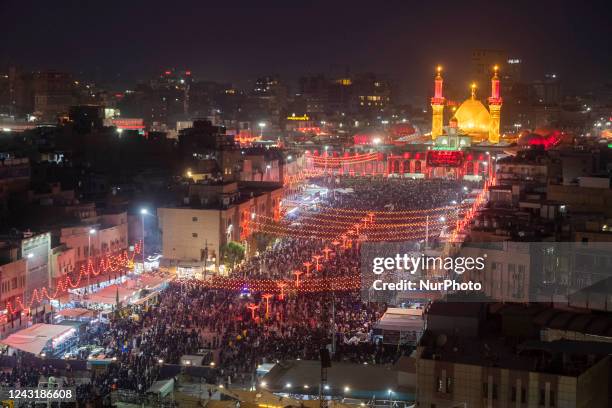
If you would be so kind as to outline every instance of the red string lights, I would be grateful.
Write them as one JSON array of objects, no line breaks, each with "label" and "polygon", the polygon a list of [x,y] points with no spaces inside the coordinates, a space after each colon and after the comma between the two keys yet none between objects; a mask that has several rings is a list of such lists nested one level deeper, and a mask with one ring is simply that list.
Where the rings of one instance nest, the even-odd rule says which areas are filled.
[{"label": "red string lights", "polygon": [[278,295],[281,301],[289,293],[307,293],[326,292],[331,290],[340,291],[347,291],[358,290],[361,286],[361,279],[360,275],[345,275],[347,276],[329,277],[312,277],[309,279],[301,279],[298,287],[295,280],[253,279],[238,278],[215,276],[211,279],[198,281],[194,280],[178,281],[188,286],[209,288],[210,289],[225,290],[239,292],[246,288],[252,292],[268,293]]},{"label": "red string lights", "polygon": [[133,264],[134,257],[141,253],[142,245],[141,240],[134,245],[134,250],[130,257],[127,250],[119,254],[108,254],[102,257],[96,265],[91,259],[86,265],[81,265],[77,279],[73,280],[70,275],[66,275],[59,279],[56,285],[55,291],[51,294],[47,288],[45,287],[39,289],[35,288],[32,292],[29,298],[29,302],[24,303],[21,297],[17,297],[14,305],[9,302],[6,303],[6,310],[10,314],[23,310],[29,312],[33,305],[42,303],[46,299],[56,299],[62,294],[71,289],[80,287],[82,280],[88,276],[98,276],[103,273],[112,272],[117,272],[125,268],[130,268]]}]

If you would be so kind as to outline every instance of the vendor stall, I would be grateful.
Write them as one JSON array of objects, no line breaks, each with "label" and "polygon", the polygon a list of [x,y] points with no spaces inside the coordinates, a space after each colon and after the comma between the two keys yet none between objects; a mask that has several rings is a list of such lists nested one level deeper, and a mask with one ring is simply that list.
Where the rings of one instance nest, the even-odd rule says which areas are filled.
[{"label": "vendor stall", "polygon": [[136,289],[129,289],[125,287],[116,285],[111,285],[97,292],[91,294],[87,302],[92,306],[96,306],[101,309],[108,309],[117,306],[124,306],[130,303],[133,299],[136,293]]},{"label": "vendor stall", "polygon": [[63,354],[63,352],[73,346],[77,342],[76,330],[74,327],[63,325],[58,325],[39,323],[32,326],[12,334],[6,338],[0,341],[0,343],[9,347],[9,352],[19,350],[39,356],[58,356]]},{"label": "vendor stall", "polygon": [[64,320],[79,321],[85,322],[89,322],[95,318],[95,312],[87,309],[81,308],[65,308],[55,313],[54,319],[58,323]]},{"label": "vendor stall", "polygon": [[381,339],[384,344],[409,345],[416,345],[422,334],[425,328],[425,321],[423,317],[423,309],[409,308],[388,308],[380,320],[374,326],[374,339]]}]

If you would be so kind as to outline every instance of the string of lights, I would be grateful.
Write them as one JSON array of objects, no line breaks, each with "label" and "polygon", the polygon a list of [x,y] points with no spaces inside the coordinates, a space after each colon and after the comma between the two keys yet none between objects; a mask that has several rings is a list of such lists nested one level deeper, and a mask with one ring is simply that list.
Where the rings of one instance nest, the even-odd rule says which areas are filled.
[{"label": "string of lights", "polygon": [[479,209],[486,203],[487,199],[487,195],[490,187],[496,185],[496,178],[492,177],[486,181],[482,189],[473,202],[471,207],[465,214],[462,218],[457,220],[455,228],[450,238],[450,242],[460,242],[460,236],[471,223],[476,215]]},{"label": "string of lights", "polygon": [[[315,230],[325,232],[333,230],[343,230],[349,228],[355,228],[363,231],[382,230],[390,230],[407,227],[421,227],[441,225],[447,224],[446,217],[441,217],[428,220],[422,220],[409,222],[373,223],[354,221],[353,222],[328,220],[310,219],[301,221],[299,229]],[[293,227],[288,224],[282,224],[274,223],[273,217],[266,217],[263,222],[251,220],[246,223],[245,228],[250,228],[251,225],[270,225],[276,228],[281,228],[294,229],[298,227]]]},{"label": "string of lights", "polygon": [[6,303],[6,309],[9,314],[13,314],[21,310],[26,311],[28,314],[33,305],[42,303],[45,299],[49,300],[56,299],[69,290],[80,287],[81,282],[89,276],[98,276],[101,274],[117,272],[129,268],[133,268],[134,257],[142,252],[142,242],[138,241],[134,246],[131,257],[126,250],[119,254],[107,254],[101,257],[97,265],[91,260],[87,261],[87,265],[82,265],[79,271],[78,276],[74,279],[68,274],[58,280],[54,291],[50,293],[48,287],[37,288],[33,289],[29,297],[29,301],[25,305],[21,297],[17,297],[14,305],[9,302]]},{"label": "string of lights", "polygon": [[211,289],[224,290],[239,292],[247,290],[251,292],[271,293],[278,295],[290,293],[306,293],[336,291],[347,291],[358,290],[361,286],[361,275],[347,275],[336,277],[314,277],[300,280],[298,285],[296,280],[251,279],[226,277],[216,276],[209,280],[177,280],[176,282],[193,288],[200,287]]}]

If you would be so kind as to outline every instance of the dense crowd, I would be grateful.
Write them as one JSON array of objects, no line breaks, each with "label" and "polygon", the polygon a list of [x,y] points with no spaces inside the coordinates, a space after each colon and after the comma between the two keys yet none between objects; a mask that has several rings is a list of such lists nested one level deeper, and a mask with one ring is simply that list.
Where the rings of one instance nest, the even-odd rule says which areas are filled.
[{"label": "dense crowd", "polygon": [[[384,311],[384,306],[363,304],[358,294],[352,292],[329,295],[313,294],[271,299],[267,315],[264,301],[256,294],[239,295],[233,292],[211,290],[196,284],[175,283],[163,293],[160,304],[143,313],[141,318],[120,320],[109,330],[104,343],[109,354],[119,358],[105,374],[95,378],[93,383],[103,391],[109,391],[118,384],[123,388],[141,392],[151,385],[159,371],[159,361],[176,365],[183,354],[194,354],[203,349],[216,350],[218,362],[214,381],[227,384],[238,383],[245,384],[252,380],[256,368],[259,364],[285,359],[318,359],[319,347],[330,342],[334,332],[338,351],[336,357],[345,361],[380,363],[390,362],[398,356],[396,347],[389,349],[371,342],[373,324]],[[250,302],[261,305],[253,318],[251,310],[246,307]],[[336,313],[331,314],[332,306]]]},{"label": "dense crowd", "polygon": [[[249,261],[240,265],[231,272],[231,276],[240,277],[247,277],[251,279],[283,279],[292,278],[292,270],[305,270],[304,262],[312,262],[310,269],[314,275],[315,264],[313,260],[313,255],[322,256],[324,248],[330,244],[318,239],[288,238],[276,242],[267,250],[249,259]],[[316,276],[339,276],[355,274],[359,274],[359,258],[357,252],[336,250],[328,260],[321,258],[320,263],[326,265]]]},{"label": "dense crowd", "polygon": [[[384,345],[374,339],[373,326],[386,310],[386,304],[364,302],[358,292],[342,291],[335,292],[290,294],[272,297],[267,305],[259,293],[236,292],[206,288],[195,281],[172,283],[160,294],[158,304],[147,308],[138,307],[126,314],[116,316],[109,325],[101,324],[81,335],[81,343],[95,344],[104,349],[104,356],[113,360],[105,370],[93,372],[90,382],[78,386],[80,398],[101,397],[118,388],[142,394],[159,378],[164,364],[179,364],[183,355],[206,354],[206,364],[217,362],[210,369],[208,381],[218,384],[252,384],[258,365],[285,359],[318,359],[321,346],[333,344],[335,360],[374,364],[391,363],[408,351],[396,345]],[[383,210],[420,209],[444,206],[462,199],[464,190],[459,183],[441,180],[371,179],[344,177],[337,180],[314,180],[333,187],[324,206],[369,210]],[[331,244],[318,239],[285,238],[275,241],[271,247],[231,271],[232,276],[254,279],[291,279],[293,270],[304,270],[304,262],[311,261]],[[321,272],[311,271],[321,276],[359,275],[359,251],[358,247],[340,248],[337,243],[328,259],[321,259]],[[0,384],[35,386],[41,376],[53,374],[47,370],[22,365],[0,373]],[[258,304],[254,311],[246,306]]]},{"label": "dense crowd", "polygon": [[312,182],[330,188],[330,195],[328,205],[332,207],[347,208],[366,211],[379,210],[399,211],[404,210],[427,209],[451,205],[451,201],[459,202],[464,192],[463,186],[469,189],[477,186],[477,184],[465,181],[461,183],[452,180],[436,179],[420,180],[422,179],[368,177],[352,177],[347,176],[335,178],[320,178]]}]

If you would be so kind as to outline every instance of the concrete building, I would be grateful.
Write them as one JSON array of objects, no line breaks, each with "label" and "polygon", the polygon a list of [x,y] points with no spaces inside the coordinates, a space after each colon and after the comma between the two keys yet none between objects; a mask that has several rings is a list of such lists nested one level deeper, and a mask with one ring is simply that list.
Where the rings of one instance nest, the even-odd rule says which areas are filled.
[{"label": "concrete building", "polygon": [[[428,327],[432,326],[423,336],[416,351],[417,407],[438,408],[464,407],[477,408],[547,408],[608,407],[609,355],[612,345],[604,341],[594,341],[594,337],[569,339],[566,330],[574,330],[578,327],[601,327],[601,317],[558,310],[539,304],[526,306],[504,303],[446,303],[439,309],[434,302],[431,308],[436,318],[447,317],[445,324],[438,325],[428,317]],[[544,337],[539,333],[547,333],[551,327],[558,330]],[[460,323],[454,322],[458,317],[462,319]],[[601,336],[601,330],[593,333]]]},{"label": "concrete building", "polygon": [[76,252],[76,248],[68,248],[66,244],[62,244],[51,249],[50,272],[50,288],[56,288],[59,280],[63,277],[74,272],[77,264]]},{"label": "concrete building", "polygon": [[16,195],[25,194],[29,189],[31,177],[31,168],[28,158],[12,158],[8,157],[4,159],[0,158],[0,220],[9,216],[9,197]]},{"label": "concrete building", "polygon": [[[391,367],[380,365],[368,365],[342,362],[333,362],[331,366],[327,371],[327,381],[321,393],[325,396],[329,396],[335,399],[343,398],[355,400],[368,401],[374,398],[380,403],[391,405],[391,401],[413,401],[415,392],[414,360],[404,356],[397,364]],[[276,393],[288,393],[313,398],[318,395],[321,378],[321,366],[319,361],[303,360],[293,360],[277,362],[262,379],[260,385],[265,390]]]},{"label": "concrete building", "polygon": [[490,77],[491,68],[496,65],[500,67],[502,75],[506,72],[506,66],[508,59],[508,54],[505,50],[485,49],[477,49],[472,51],[471,60],[471,76],[476,82],[479,87],[483,87],[487,84]]},{"label": "concrete building", "polygon": [[597,214],[602,215],[608,218],[612,218],[612,188],[610,188],[609,179],[606,180],[608,184],[590,183],[588,178],[581,178],[578,184],[567,185],[557,184],[549,184],[547,188],[547,199],[556,201],[566,206],[568,213],[581,214],[579,213]]},{"label": "concrete building", "polygon": [[75,89],[75,82],[70,74],[50,71],[44,72],[34,72],[33,77],[34,107],[34,115],[42,120],[53,121],[57,120],[58,116],[67,116],[70,106],[74,105],[76,100]]},{"label": "concrete building", "polygon": [[472,244],[468,243],[461,248],[460,256],[477,258],[486,254],[485,268],[481,271],[473,270],[466,273],[467,279],[477,281],[482,283],[483,292],[494,301],[524,303],[529,301],[531,261],[530,248],[529,243],[504,241],[495,243],[479,244]]},{"label": "concrete building", "polygon": [[[89,256],[95,257],[124,250],[128,248],[128,235],[127,212],[119,212],[117,213],[104,214],[82,220],[82,224],[71,227],[62,228],[60,232],[60,242],[70,248],[75,250],[74,258],[76,263],[85,262]],[[90,233],[91,229],[96,232]],[[91,244],[91,252],[89,247]]]},{"label": "concrete building", "polygon": [[244,183],[234,183],[202,184],[191,184],[189,194],[182,206],[159,208],[157,212],[162,244],[163,261],[166,265],[194,267],[200,271],[210,263],[219,268],[220,262],[221,248],[230,241],[245,242],[252,232],[250,222],[258,217],[265,219],[279,219],[279,212],[282,189],[278,184]]},{"label": "concrete building", "polygon": [[[451,407],[466,406],[472,408],[603,408],[607,407],[607,400],[609,357],[593,358],[569,361],[558,367],[553,367],[551,362],[544,362],[546,355],[544,350],[530,349],[522,355],[494,342],[475,339],[471,341],[465,341],[459,346],[455,343],[448,342],[442,347],[420,347],[417,353],[417,403],[419,407]],[[569,347],[565,354],[570,354]]]},{"label": "concrete building", "polygon": [[15,305],[17,298],[23,299],[25,291],[26,281],[26,259],[16,259],[12,260],[9,258],[6,263],[0,265],[0,308],[2,311],[0,314],[0,336],[3,337],[16,329],[19,325],[15,320],[20,320],[18,315],[9,313],[7,305]]}]

